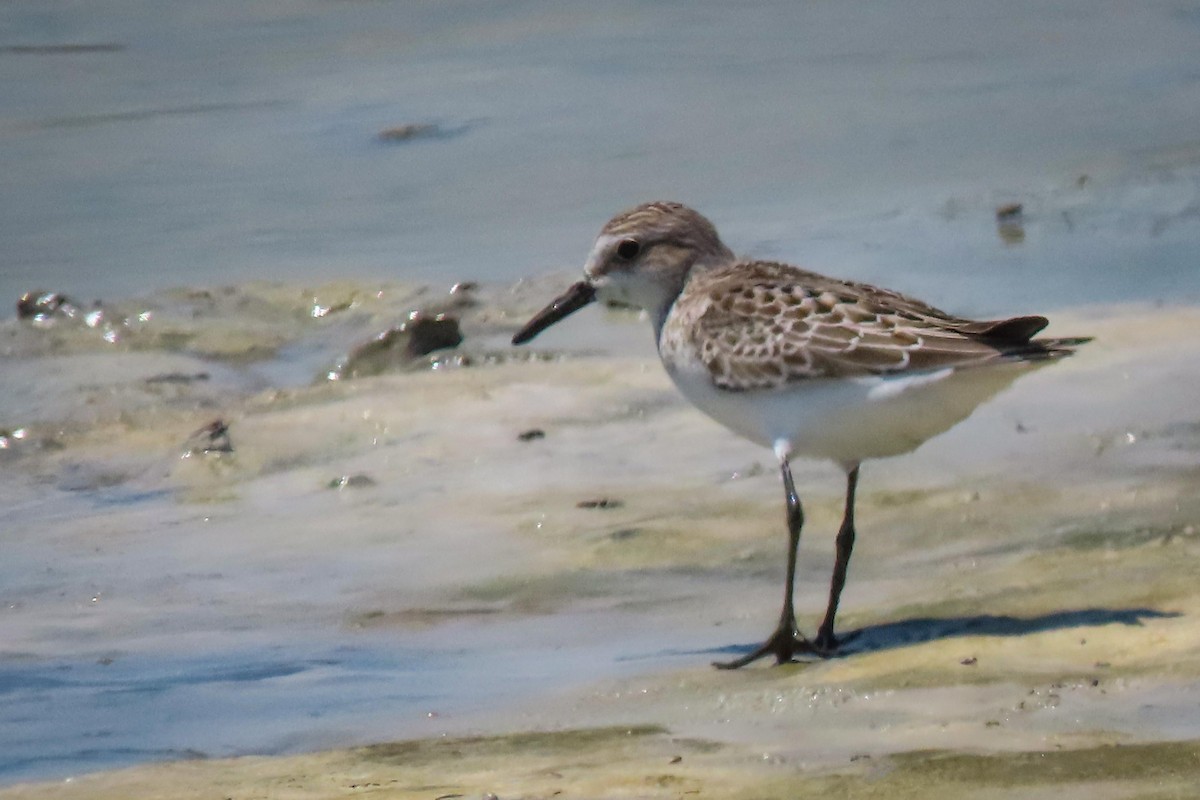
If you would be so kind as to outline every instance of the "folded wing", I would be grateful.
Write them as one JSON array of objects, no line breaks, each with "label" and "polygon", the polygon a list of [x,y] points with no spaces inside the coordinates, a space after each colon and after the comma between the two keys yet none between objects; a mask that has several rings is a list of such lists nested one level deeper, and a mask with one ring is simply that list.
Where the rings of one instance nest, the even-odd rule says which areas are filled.
[{"label": "folded wing", "polygon": [[684,292],[677,302],[677,313],[690,319],[691,343],[719,387],[732,391],[775,387],[798,381],[825,378],[890,374],[978,366],[1001,360],[1038,360],[1067,354],[1078,340],[1033,340],[1033,336],[1048,324],[1043,316],[1027,316],[991,321],[974,321],[955,317],[905,295],[864,284],[841,281],[782,264],[752,262],[737,264],[703,276],[704,292]]}]

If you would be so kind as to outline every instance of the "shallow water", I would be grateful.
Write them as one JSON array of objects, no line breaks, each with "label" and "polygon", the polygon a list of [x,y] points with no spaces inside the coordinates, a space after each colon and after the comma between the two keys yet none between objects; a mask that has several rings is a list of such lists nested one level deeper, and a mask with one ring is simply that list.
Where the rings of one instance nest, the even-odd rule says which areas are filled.
[{"label": "shallow water", "polygon": [[[83,301],[124,297],[150,289],[261,280],[322,281],[334,273],[360,279],[412,279],[446,285],[465,278],[507,282],[546,269],[579,268],[595,230],[615,211],[649,198],[681,199],[711,215],[736,251],[805,261],[812,268],[894,285],[968,312],[991,313],[1130,299],[1197,298],[1200,284],[1191,254],[1197,237],[1200,17],[1181,6],[1160,3],[1133,9],[1078,0],[1025,4],[920,2],[890,13],[871,4],[608,3],[298,2],[272,9],[219,0],[167,4],[130,0],[86,4],[25,0],[6,4],[0,35],[0,138],[5,178],[0,184],[0,314],[30,288],[62,291]],[[1024,222],[998,231],[993,211],[1013,201],[1024,204]],[[435,126],[428,134],[386,143],[378,133],[402,125]]]},{"label": "shallow water", "polygon": [[[479,633],[465,626],[463,647],[454,649],[452,636],[441,634],[425,648],[409,634],[390,645],[352,635],[331,636],[328,629],[246,632],[217,630],[204,637],[188,636],[190,652],[180,653],[170,644],[155,652],[133,653],[113,649],[49,658],[8,654],[0,662],[1,784],[70,775],[151,761],[199,759],[248,754],[279,754],[388,740],[398,736],[437,735],[485,707],[493,713],[534,703],[550,689],[627,672],[608,647],[538,648],[536,659],[513,643],[537,641],[512,625],[508,642],[496,641],[483,652]],[[563,620],[539,625],[538,636],[571,624]],[[671,662],[660,656],[638,664],[642,669]]]},{"label": "shallow water", "polygon": [[[863,5],[608,4],[298,3],[268,9],[227,2],[112,3],[10,2],[0,23],[0,435],[0,706],[0,783],[153,760],[288,751],[502,726],[527,717],[546,695],[604,678],[695,667],[760,633],[739,609],[775,585],[778,541],[747,538],[778,493],[764,454],[694,419],[658,373],[645,327],[621,312],[555,329],[538,341],[549,361],[560,351],[623,353],[624,358],[525,364],[505,343],[517,323],[559,288],[609,214],[651,196],[683,199],[711,214],[734,249],[920,292],[937,304],[976,314],[1065,310],[1055,334],[1107,334],[1152,356],[1126,364],[1101,337],[1105,379],[1066,364],[916,457],[871,477],[904,490],[1017,468],[1025,480],[1115,481],[1195,463],[1194,393],[1151,326],[1081,307],[1107,301],[1167,301],[1172,311],[1200,299],[1200,147],[1196,139],[1200,16],[1176,8],[916,3],[891,12]],[[472,367],[323,385],[341,357],[420,307],[460,315]],[[1141,597],[1107,611],[1074,601],[1032,615],[1057,630],[1174,618]],[[17,295],[35,286],[63,292],[99,316],[36,325],[11,319]],[[1187,538],[1174,518],[1069,529],[1063,537]],[[859,597],[885,604],[910,591],[862,556]],[[835,514],[836,488],[824,466],[799,465],[796,477],[815,488],[814,520]],[[200,427],[228,421],[235,453],[183,456]],[[938,642],[974,620],[1011,620],[976,609],[942,622],[917,609]],[[827,564],[802,560],[803,602],[818,605]],[[1033,537],[979,547],[1000,561],[1041,553]],[[465,277],[488,280],[466,303],[445,290]],[[1019,201],[1020,221],[998,225],[995,208]],[[406,124],[435,126],[382,142],[379,132]],[[940,541],[908,566],[960,551]],[[1145,728],[1190,737],[1195,728],[1156,721]],[[697,486],[721,513],[695,517]],[[577,508],[616,491],[624,507]],[[882,619],[869,630],[877,645],[898,629]],[[545,427],[546,440],[518,441],[517,434]],[[509,289],[525,274],[554,273]]]}]

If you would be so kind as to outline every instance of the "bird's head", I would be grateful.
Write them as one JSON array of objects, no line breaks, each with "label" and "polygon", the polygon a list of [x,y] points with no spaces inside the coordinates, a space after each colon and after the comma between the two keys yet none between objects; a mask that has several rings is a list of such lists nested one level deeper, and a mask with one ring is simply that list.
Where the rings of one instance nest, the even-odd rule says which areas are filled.
[{"label": "bird's head", "polygon": [[614,217],[604,226],[594,244],[584,267],[585,279],[572,287],[529,321],[514,338],[515,345],[526,342],[551,325],[597,299],[646,309],[659,326],[693,270],[731,261],[734,257],[721,241],[712,223],[693,209],[674,202],[652,202],[637,206]]}]

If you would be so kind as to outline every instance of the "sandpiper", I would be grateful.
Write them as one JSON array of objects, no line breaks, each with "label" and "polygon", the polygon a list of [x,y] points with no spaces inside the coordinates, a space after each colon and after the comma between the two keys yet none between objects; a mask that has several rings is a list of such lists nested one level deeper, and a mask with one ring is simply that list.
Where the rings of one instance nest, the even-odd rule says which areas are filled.
[{"label": "sandpiper", "polygon": [[[514,345],[525,343],[547,327],[597,299],[642,307],[652,320],[661,361],[677,388],[697,407],[739,435],[775,451],[783,481],[789,537],[784,601],[777,628],[760,647],[734,661],[714,663],[718,668],[735,669],[771,654],[781,664],[801,653],[829,656],[840,646],[833,627],[855,538],[854,502],[861,461],[906,453],[966,418],[979,405],[1031,369],[1067,355],[1088,339],[1033,339],[1049,322],[1040,315],[978,322],[951,315],[906,295],[865,284],[831,278],[783,263],[738,259],[721,241],[711,221],[683,204],[651,201],[617,215],[602,228],[585,265],[585,277],[536,315],[513,338]],[[794,455],[835,461],[845,471],[847,488],[827,609],[814,640],[800,634],[793,608],[793,589],[803,513],[788,464]]]}]

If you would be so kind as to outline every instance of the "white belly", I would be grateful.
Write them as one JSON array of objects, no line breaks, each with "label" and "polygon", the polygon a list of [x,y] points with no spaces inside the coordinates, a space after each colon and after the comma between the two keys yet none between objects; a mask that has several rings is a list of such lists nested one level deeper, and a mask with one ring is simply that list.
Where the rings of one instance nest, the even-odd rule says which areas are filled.
[{"label": "white belly", "polygon": [[904,454],[966,418],[980,404],[1008,386],[1017,377],[1036,367],[1028,362],[890,376],[803,380],[778,389],[738,391],[721,390],[713,385],[706,368],[700,363],[664,363],[670,376],[687,399],[718,422],[747,439],[770,448],[782,440],[788,443],[791,453],[850,465],[868,459]]}]

